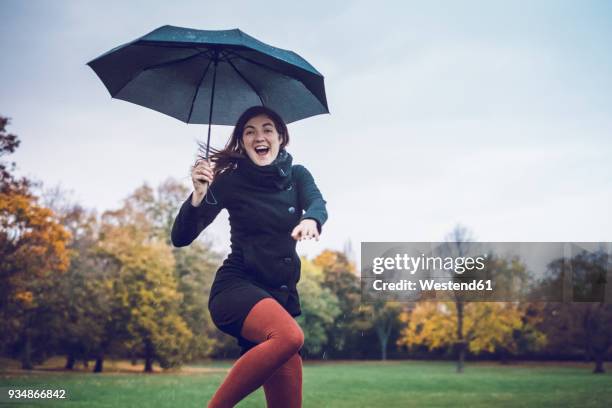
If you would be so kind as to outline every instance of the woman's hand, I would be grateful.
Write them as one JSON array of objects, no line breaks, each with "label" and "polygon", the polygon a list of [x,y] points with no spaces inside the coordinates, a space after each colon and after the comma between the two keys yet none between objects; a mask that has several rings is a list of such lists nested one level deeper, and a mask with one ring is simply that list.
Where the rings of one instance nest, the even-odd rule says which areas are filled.
[{"label": "woman's hand", "polygon": [[319,239],[319,234],[316,221],[312,219],[303,219],[293,230],[291,235],[293,239],[301,241],[305,239],[311,239],[313,238],[318,241]]},{"label": "woman's hand", "polygon": [[192,169],[191,175],[194,188],[194,192],[192,196],[192,205],[198,206],[205,197],[208,187],[212,182],[214,178],[214,173],[210,161],[201,159],[197,160]]}]

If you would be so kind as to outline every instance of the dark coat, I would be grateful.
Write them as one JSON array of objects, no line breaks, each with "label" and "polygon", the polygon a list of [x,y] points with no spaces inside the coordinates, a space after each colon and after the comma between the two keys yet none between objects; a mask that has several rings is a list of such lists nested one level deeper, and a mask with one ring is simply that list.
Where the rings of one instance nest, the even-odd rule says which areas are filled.
[{"label": "dark coat", "polygon": [[266,166],[257,166],[248,158],[239,160],[235,168],[217,176],[209,188],[206,197],[198,207],[191,205],[191,195],[182,205],[172,228],[172,243],[178,247],[189,245],[215,218],[222,208],[228,209],[231,239],[231,252],[218,270],[211,292],[211,298],[225,286],[231,284],[230,276],[244,277],[270,292],[275,297],[286,299],[285,308],[294,316],[301,314],[296,286],[300,278],[301,263],[296,251],[296,242],[290,234],[303,218],[316,220],[319,231],[327,219],[326,204],[309,171],[301,165],[292,165],[291,155],[282,149],[278,158],[273,164]]}]

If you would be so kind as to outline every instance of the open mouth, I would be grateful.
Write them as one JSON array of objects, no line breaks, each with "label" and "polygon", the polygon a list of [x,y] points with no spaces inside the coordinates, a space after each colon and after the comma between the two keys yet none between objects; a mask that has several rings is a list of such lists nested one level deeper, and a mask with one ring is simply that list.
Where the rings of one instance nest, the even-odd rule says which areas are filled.
[{"label": "open mouth", "polygon": [[258,156],[264,156],[269,152],[270,148],[266,146],[257,146],[256,148],[255,146],[255,151]]}]

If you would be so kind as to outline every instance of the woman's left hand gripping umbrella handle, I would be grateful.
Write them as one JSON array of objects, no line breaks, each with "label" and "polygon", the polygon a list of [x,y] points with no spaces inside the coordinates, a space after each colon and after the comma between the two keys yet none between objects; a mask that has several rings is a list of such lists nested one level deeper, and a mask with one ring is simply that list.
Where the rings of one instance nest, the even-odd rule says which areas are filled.
[{"label": "woman's left hand gripping umbrella handle", "polygon": [[192,196],[192,205],[199,206],[206,195],[209,186],[212,182],[214,178],[214,172],[212,164],[210,160],[198,159],[192,168],[191,177],[192,175],[192,181],[194,188],[194,192]]}]

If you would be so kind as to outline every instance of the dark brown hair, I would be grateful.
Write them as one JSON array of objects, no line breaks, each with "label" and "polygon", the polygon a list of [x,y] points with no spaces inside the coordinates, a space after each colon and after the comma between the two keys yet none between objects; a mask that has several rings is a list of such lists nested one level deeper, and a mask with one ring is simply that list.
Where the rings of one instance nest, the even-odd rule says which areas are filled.
[{"label": "dark brown hair", "polygon": [[[289,135],[287,127],[285,123],[278,113],[267,107],[263,106],[253,106],[244,111],[239,118],[233,130],[231,137],[224,148],[220,150],[210,147],[211,154],[210,159],[215,165],[214,172],[215,176],[221,174],[234,167],[238,160],[247,157],[244,151],[241,143],[245,125],[252,118],[263,114],[272,120],[281,140],[280,145],[280,151],[289,144]],[[204,155],[206,150],[206,143],[199,143],[200,151],[198,155],[199,159],[204,159]]]}]

